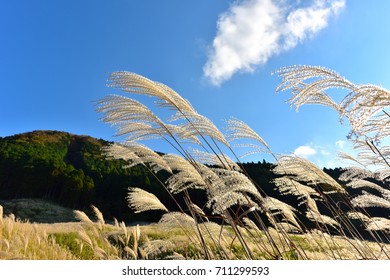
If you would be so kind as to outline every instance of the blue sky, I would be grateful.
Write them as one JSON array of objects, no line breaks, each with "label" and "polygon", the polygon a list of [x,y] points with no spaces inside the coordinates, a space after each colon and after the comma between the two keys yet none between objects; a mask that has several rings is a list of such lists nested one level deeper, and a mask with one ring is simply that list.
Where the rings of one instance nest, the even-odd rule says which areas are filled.
[{"label": "blue sky", "polygon": [[[309,158],[321,166],[337,166],[341,164],[334,156],[337,149],[349,149],[345,139],[350,127],[339,125],[337,112],[321,106],[304,106],[297,112],[286,103],[288,93],[274,93],[279,79],[270,73],[281,67],[299,64],[324,66],[337,71],[353,82],[378,84],[389,89],[390,58],[388,51],[390,32],[390,1],[319,0],[315,1],[282,0],[211,1],[201,0],[143,1],[121,0],[112,1],[94,0],[39,0],[2,0],[0,4],[0,91],[2,99],[0,106],[0,137],[41,129],[59,130],[113,140],[114,128],[100,121],[92,102],[116,91],[106,87],[107,76],[114,71],[131,71],[168,85],[190,101],[198,112],[208,117],[219,127],[223,126],[222,120],[232,116],[243,120],[266,140],[275,153],[296,153]],[[257,161],[262,156],[246,159]]]}]

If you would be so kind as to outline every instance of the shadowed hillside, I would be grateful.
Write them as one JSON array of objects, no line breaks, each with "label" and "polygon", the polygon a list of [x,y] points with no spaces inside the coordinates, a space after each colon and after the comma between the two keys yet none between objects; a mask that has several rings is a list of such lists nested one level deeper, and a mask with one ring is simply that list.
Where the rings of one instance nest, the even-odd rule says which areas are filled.
[{"label": "shadowed hillside", "polygon": [[[49,200],[73,209],[88,209],[92,203],[102,209],[107,217],[115,217],[125,220],[133,220],[133,214],[128,209],[126,200],[127,188],[131,186],[136,186],[159,193],[161,190],[149,173],[141,166],[136,166],[130,169],[123,169],[124,161],[107,159],[100,149],[109,143],[101,139],[97,139],[87,136],[74,135],[66,132],[50,131],[34,131],[7,137],[0,138],[0,200],[27,198],[39,198]],[[160,194],[163,198],[165,194]]]}]

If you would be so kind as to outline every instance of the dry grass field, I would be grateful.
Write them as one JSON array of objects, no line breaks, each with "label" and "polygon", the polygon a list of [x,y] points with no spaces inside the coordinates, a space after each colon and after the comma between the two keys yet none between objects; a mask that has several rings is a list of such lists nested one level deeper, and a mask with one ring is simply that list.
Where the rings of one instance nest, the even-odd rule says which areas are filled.
[{"label": "dry grass field", "polygon": [[[16,219],[14,215],[2,216],[0,220],[0,259],[41,260],[89,260],[112,259],[229,259],[248,259],[242,245],[235,236],[234,230],[229,226],[221,226],[211,222],[206,222],[198,225],[198,229],[189,224],[185,226],[173,220],[147,225],[127,227],[122,223],[107,224],[97,209],[95,210],[99,218],[94,217],[94,221],[82,212],[75,210],[75,215],[79,218],[80,222],[54,223],[33,223]],[[380,244],[376,242],[354,240],[339,236],[331,236],[318,231],[305,234],[289,234],[289,238],[294,244],[294,248],[286,246],[283,234],[270,227],[266,233],[258,229],[239,227],[243,237],[249,241],[245,242],[253,254],[253,259],[275,259],[275,254],[279,251],[277,259],[313,259],[320,260],[343,259],[388,259],[390,252],[390,244]],[[208,256],[203,251],[206,243]],[[273,244],[269,243],[268,238],[274,240]],[[203,242],[200,241],[200,233],[203,237]]]},{"label": "dry grass field", "polygon": [[[102,120],[117,127],[117,135],[125,138],[124,142],[112,144],[104,149],[108,157],[127,161],[126,169],[136,165],[144,165],[161,184],[179,210],[172,210],[161,202],[157,196],[135,186],[129,186],[127,199],[130,209],[136,213],[156,210],[164,213],[157,224],[128,227],[122,222],[106,223],[100,210],[92,206],[93,218],[80,211],[73,211],[78,223],[42,224],[19,221],[13,214],[0,215],[0,258],[5,259],[351,259],[390,259],[390,213],[390,148],[385,141],[390,134],[390,92],[378,86],[353,84],[334,71],[320,67],[294,66],[280,69],[277,73],[281,79],[277,91],[291,91],[290,103],[298,108],[307,104],[318,104],[333,107],[351,126],[350,138],[356,151],[356,157],[342,153],[341,157],[350,161],[354,165],[344,169],[340,177],[335,179],[308,160],[294,155],[277,155],[264,140],[244,122],[234,118],[227,120],[225,130],[220,130],[206,117],[198,113],[190,103],[169,87],[136,74],[127,72],[115,72],[110,76],[109,86],[124,91],[127,96],[109,95],[96,103],[97,111],[103,115]],[[249,176],[241,162],[241,157],[253,153],[264,153],[275,159],[275,191],[279,192],[278,198],[271,196]],[[171,146],[176,153],[156,152],[144,144],[150,139],[163,141]],[[194,204],[191,193],[194,189],[204,192],[204,205]],[[156,102],[147,106],[128,95],[146,95]],[[339,102],[334,101],[328,92],[346,90],[345,97]],[[379,215],[370,215],[369,209],[382,209]],[[283,199],[284,194],[290,198],[290,203]],[[181,203],[176,200],[179,195]]]}]

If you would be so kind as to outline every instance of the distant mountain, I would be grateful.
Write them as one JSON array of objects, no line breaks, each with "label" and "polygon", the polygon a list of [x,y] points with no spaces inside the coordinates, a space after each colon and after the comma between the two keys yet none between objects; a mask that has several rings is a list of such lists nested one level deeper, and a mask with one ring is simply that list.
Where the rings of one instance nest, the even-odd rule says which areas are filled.
[{"label": "distant mountain", "polygon": [[[128,207],[126,199],[128,187],[139,187],[155,194],[169,209],[174,210],[176,206],[166,191],[150,172],[142,166],[136,166],[129,169],[124,169],[125,161],[119,160],[107,159],[102,151],[102,147],[110,144],[110,142],[83,135],[76,135],[65,132],[55,131],[39,130],[7,137],[0,138],[0,201],[25,198],[40,199],[54,202],[65,207],[89,211],[91,203],[96,206],[109,218],[113,217],[129,222],[136,220],[155,221],[159,215],[141,214],[135,215]],[[260,185],[272,194],[274,186],[270,183],[273,176],[271,170],[274,165],[264,162],[262,163],[249,163],[244,166]],[[203,206],[205,197],[203,193],[192,191],[192,197],[196,203]]]},{"label": "distant mountain", "polygon": [[34,131],[7,137],[0,138],[0,199],[40,198],[55,202],[63,206],[75,209],[90,209],[90,205],[93,204],[98,207],[109,217],[115,217],[122,220],[131,220],[135,218],[126,204],[127,188],[137,186],[161,195],[164,199],[164,191],[161,187],[145,168],[138,166],[128,169],[123,169],[124,161],[107,159],[100,149],[109,144],[108,141],[87,136],[70,134],[66,132],[52,131]]}]

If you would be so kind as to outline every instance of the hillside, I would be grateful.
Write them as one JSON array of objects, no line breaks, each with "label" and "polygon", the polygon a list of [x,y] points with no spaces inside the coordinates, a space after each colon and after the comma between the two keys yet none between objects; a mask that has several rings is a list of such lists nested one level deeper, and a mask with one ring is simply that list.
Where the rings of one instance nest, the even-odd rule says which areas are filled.
[{"label": "hillside", "polygon": [[150,190],[152,187],[157,194],[162,190],[145,168],[138,166],[128,169],[123,169],[124,161],[107,159],[100,149],[110,142],[90,137],[55,131],[34,131],[7,137],[0,138],[0,200],[27,198],[38,198],[48,200],[73,209],[88,209],[92,203],[102,209],[107,217],[116,217],[123,220],[133,220],[133,215],[127,206],[126,198],[128,186],[136,186]]},{"label": "hillside", "polygon": [[[122,160],[107,159],[101,148],[111,143],[104,140],[82,135],[76,135],[65,132],[55,131],[35,131],[7,137],[0,138],[0,200],[32,198],[47,200],[69,208],[89,211],[91,203],[98,207],[109,218],[117,218],[129,222],[135,219],[153,221],[157,218],[143,214],[134,214],[128,207],[126,199],[128,187],[137,187],[142,188],[157,195],[162,202],[172,209],[176,207],[165,190],[150,172],[142,166],[135,166],[129,169],[122,168],[126,163]],[[244,166],[258,183],[269,192],[273,192],[274,186],[270,183],[273,177],[271,170],[274,165],[264,162],[262,163],[249,163]],[[193,197],[195,201],[204,204],[204,195],[194,192]]]}]

